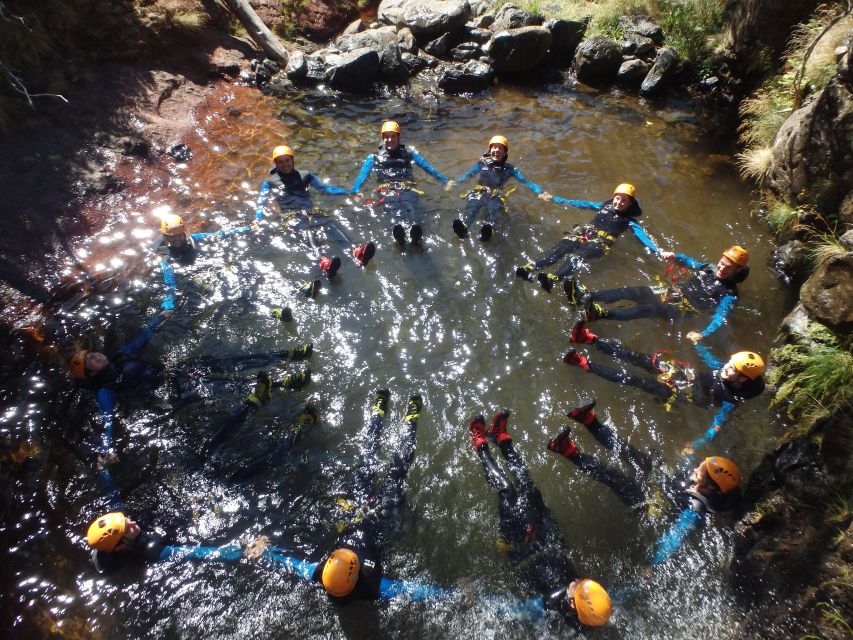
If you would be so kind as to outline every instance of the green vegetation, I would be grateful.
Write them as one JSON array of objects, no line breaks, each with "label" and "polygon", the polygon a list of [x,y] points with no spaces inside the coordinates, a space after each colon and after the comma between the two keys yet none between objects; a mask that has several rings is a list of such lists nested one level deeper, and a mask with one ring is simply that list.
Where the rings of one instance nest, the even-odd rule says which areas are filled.
[{"label": "green vegetation", "polygon": [[[816,606],[821,609],[822,617],[833,626],[844,632],[849,636],[853,636],[853,628],[839,609],[827,602],[821,602]],[[802,636],[802,640],[824,640],[824,636],[814,635]]]},{"label": "green vegetation", "polygon": [[832,233],[818,235],[815,240],[810,243],[810,256],[814,268],[816,268],[833,257],[845,255],[847,250]]}]

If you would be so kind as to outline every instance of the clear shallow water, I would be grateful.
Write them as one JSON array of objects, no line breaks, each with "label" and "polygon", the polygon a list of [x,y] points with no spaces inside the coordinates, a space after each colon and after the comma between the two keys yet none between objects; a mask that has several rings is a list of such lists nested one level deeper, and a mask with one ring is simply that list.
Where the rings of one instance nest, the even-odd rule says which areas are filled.
[{"label": "clear shallow water", "polygon": [[[471,448],[465,423],[473,414],[512,409],[510,431],[547,503],[559,521],[578,569],[613,590],[633,593],[599,638],[630,638],[733,637],[739,617],[726,577],[730,522],[722,516],[690,541],[677,559],[651,573],[644,562],[658,530],[636,519],[605,489],[544,447],[562,427],[566,409],[596,396],[600,412],[637,446],[660,450],[668,462],[710,423],[711,413],[679,405],[670,414],[639,391],[619,387],[561,363],[573,317],[558,286],[551,296],[513,276],[514,268],[554,244],[573,223],[588,221],[592,213],[544,203],[521,187],[510,196],[509,217],[490,244],[458,240],[449,229],[464,190],[447,193],[421,172],[418,176],[429,214],[425,252],[399,254],[381,215],[346,200],[316,195],[316,204],[335,211],[354,239],[374,238],[379,252],[365,272],[346,259],[338,277],[314,302],[295,297],[292,283],[305,277],[317,256],[304,244],[270,234],[225,241],[206,248],[194,268],[177,272],[189,301],[150,343],[144,357],[173,364],[195,356],[262,350],[312,340],[313,385],[275,400],[246,423],[207,466],[190,472],[196,453],[226,410],[248,394],[249,383],[215,383],[203,405],[171,406],[164,389],[120,404],[117,480],[132,513],[176,533],[183,543],[246,543],[259,534],[314,560],[335,541],[336,498],[348,492],[371,389],[386,385],[393,393],[384,457],[399,436],[405,398],[415,391],[425,398],[402,533],[385,554],[386,574],[522,599],[529,595],[508,561],[496,551],[497,501]],[[74,336],[84,327],[111,352],[132,338],[161,301],[160,275],[145,259],[159,207],[168,206],[198,230],[241,225],[251,220],[256,188],[267,172],[269,150],[285,141],[296,149],[296,167],[349,187],[365,155],[377,147],[379,123],[392,116],[403,124],[403,138],[445,174],[455,177],[471,167],[494,132],[510,137],[510,158],[530,179],[563,197],[601,201],[619,181],[637,184],[645,226],[661,245],[714,261],[720,250],[737,241],[751,249],[752,274],[741,287],[741,306],[709,343],[719,357],[748,347],[765,354],[788,300],[766,263],[771,242],[759,223],[749,217],[750,193],[737,180],[726,148],[704,139],[688,115],[637,103],[633,98],[554,86],[547,90],[500,87],[480,102],[434,96],[416,87],[410,99],[342,100],[331,96],[284,104],[240,87],[227,89],[190,139],[194,160],[155,179],[153,189],[128,191],[109,228],[82,247],[83,264],[106,283],[62,319]],[[8,459],[7,515],[3,529],[5,604],[16,618],[12,634],[26,636],[32,628],[73,637],[271,638],[284,637],[561,637],[562,622],[514,617],[481,600],[415,603],[404,600],[333,607],[317,590],[277,567],[259,563],[169,562],[102,580],[89,568],[81,533],[104,504],[84,443],[99,428],[92,401],[68,385],[61,371],[34,366],[29,384],[7,412],[1,431],[13,443],[37,443],[40,452],[26,463]],[[714,443],[749,471],[773,437],[765,398],[740,407]],[[663,270],[629,233],[582,279],[592,287],[647,283]],[[320,405],[324,418],[283,461],[243,483],[228,482],[227,475],[275,443],[302,401]],[[664,325],[642,319],[626,324],[598,322],[593,329],[644,351],[667,348],[696,361],[682,334],[703,324]],[[282,325],[270,317],[271,307],[291,304],[296,322]],[[578,446],[603,457],[606,453],[579,427]]]}]

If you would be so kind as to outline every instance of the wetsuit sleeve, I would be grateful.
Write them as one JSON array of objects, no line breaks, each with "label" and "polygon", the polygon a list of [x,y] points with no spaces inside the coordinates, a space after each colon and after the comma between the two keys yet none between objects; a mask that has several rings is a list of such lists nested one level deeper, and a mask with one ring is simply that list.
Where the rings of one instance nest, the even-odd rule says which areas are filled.
[{"label": "wetsuit sleeve", "polygon": [[240,546],[234,545],[229,545],[218,547],[194,546],[170,546],[168,545],[163,547],[158,559],[158,561],[162,561],[173,558],[178,559],[197,559],[212,560],[216,561],[221,560],[234,561],[243,558],[243,552]]},{"label": "wetsuit sleeve", "polygon": [[286,567],[305,580],[311,581],[314,574],[320,563],[314,563],[298,559],[287,554],[285,549],[274,547],[269,547],[263,551],[262,556],[274,563]]},{"label": "wetsuit sleeve", "polygon": [[[100,388],[96,394],[96,401],[101,414],[102,422],[101,438],[98,448],[99,455],[106,456],[113,450],[113,425],[116,396],[113,390],[106,388]],[[124,505],[119,491],[112,477],[105,459],[97,470],[103,493],[111,507],[116,510],[123,510]]]},{"label": "wetsuit sleeve", "polygon": [[686,539],[700,524],[703,518],[701,514],[690,509],[684,509],[679,515],[678,519],[671,529],[664,534],[656,543],[656,550],[652,563],[656,565],[662,564],[672,557],[683,544]]},{"label": "wetsuit sleeve", "polygon": [[166,287],[166,293],[163,301],[161,304],[161,309],[166,310],[172,310],[175,308],[176,292],[176,281],[173,268],[168,260],[162,260],[160,264],[161,264],[162,275],[164,284]]},{"label": "wetsuit sleeve", "polygon": [[259,189],[257,203],[256,201],[255,216],[256,220],[262,220],[264,217],[264,209],[268,199],[269,193],[271,189],[269,183],[265,180]]},{"label": "wetsuit sleeve", "polygon": [[700,261],[685,254],[681,253],[676,253],[675,255],[677,260],[689,268],[694,269],[699,269],[707,266],[707,263]]},{"label": "wetsuit sleeve", "polygon": [[369,176],[374,163],[374,155],[372,154],[366,157],[358,174],[349,192],[350,194],[354,194],[360,192],[363,185]]},{"label": "wetsuit sleeve", "polygon": [[723,325],[728,315],[734,307],[737,301],[737,297],[732,295],[726,295],[719,303],[712,317],[711,321],[700,333],[703,337],[707,337],[713,333]]},{"label": "wetsuit sleeve", "polygon": [[385,599],[390,599],[401,596],[404,596],[413,601],[420,601],[450,596],[455,592],[453,590],[434,585],[405,581],[384,577],[381,580],[379,590],[379,597]]},{"label": "wetsuit sleeve", "polygon": [[602,203],[596,203],[588,201],[566,199],[559,196],[554,196],[552,201],[559,204],[563,204],[577,208],[598,210],[600,208]]},{"label": "wetsuit sleeve", "polygon": [[660,253],[660,250],[649,235],[647,233],[637,222],[632,220],[628,223],[636,238],[652,253],[656,255]]},{"label": "wetsuit sleeve", "polygon": [[480,169],[480,162],[478,161],[464,174],[456,180],[457,184],[460,184],[467,180],[477,173]]},{"label": "wetsuit sleeve", "polygon": [[313,174],[309,172],[308,177],[308,183],[324,193],[332,195],[345,195],[349,194],[349,191],[343,188],[331,185],[326,185]]},{"label": "wetsuit sleeve", "polygon": [[693,345],[705,365],[714,370],[718,369],[724,366],[725,362],[722,361],[716,358],[706,346],[700,343],[698,343]]},{"label": "wetsuit sleeve", "polygon": [[537,184],[527,179],[516,166],[513,169],[513,176],[532,191],[538,195],[542,193],[543,189]]},{"label": "wetsuit sleeve", "polygon": [[443,183],[447,183],[449,179],[432,166],[416,151],[412,149],[412,158],[416,164],[425,170],[429,174]]},{"label": "wetsuit sleeve", "polygon": [[711,442],[718,433],[727,420],[729,415],[736,406],[733,402],[724,401],[714,417],[711,425],[702,436],[696,439],[692,443],[693,449],[695,450]]},{"label": "wetsuit sleeve", "polygon": [[[154,337],[156,328],[165,318],[159,314],[155,314],[145,327],[136,337],[133,341],[119,350],[122,353],[131,356],[135,355],[143,347]],[[174,282],[174,275],[172,277]]]}]

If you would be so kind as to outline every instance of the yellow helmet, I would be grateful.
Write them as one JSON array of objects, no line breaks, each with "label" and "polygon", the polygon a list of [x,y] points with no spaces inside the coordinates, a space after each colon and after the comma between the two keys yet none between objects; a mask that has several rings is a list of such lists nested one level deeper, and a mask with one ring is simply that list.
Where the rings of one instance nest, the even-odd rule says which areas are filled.
[{"label": "yellow helmet", "polygon": [[72,357],[70,363],[70,370],[74,378],[81,380],[84,380],[88,378],[88,374],[86,370],[86,358],[90,351],[90,350],[83,349],[76,352]]},{"label": "yellow helmet", "polygon": [[125,531],[126,522],[124,514],[119,512],[111,512],[100,517],[92,523],[88,529],[87,536],[87,540],[88,544],[97,550],[107,552],[112,552],[120,541]]},{"label": "yellow helmet", "polygon": [[494,135],[490,140],[488,144],[489,148],[494,145],[500,145],[504,146],[507,151],[509,147],[507,138],[501,135]]},{"label": "yellow helmet", "polygon": [[748,351],[742,351],[732,355],[730,361],[734,367],[738,372],[752,380],[756,379],[762,375],[765,369],[765,364],[762,358],[756,353]]},{"label": "yellow helmet", "polygon": [[161,221],[160,227],[162,235],[176,235],[181,233],[185,233],[185,229],[183,221],[181,217],[175,214],[170,214],[163,217]]},{"label": "yellow helmet", "polygon": [[322,573],[322,583],[327,592],[334,597],[343,597],[349,595],[355,587],[357,581],[360,565],[358,557],[352,550],[342,548],[334,551],[325,562]]},{"label": "yellow helmet", "polygon": [[278,157],[283,156],[289,156],[293,158],[294,154],[292,150],[289,146],[283,145],[275,147],[272,153],[272,160],[275,161]]},{"label": "yellow helmet", "polygon": [[635,189],[634,185],[627,183],[622,183],[617,186],[614,190],[613,196],[618,194],[630,196],[632,198],[634,198],[636,189]]},{"label": "yellow helmet", "polygon": [[399,135],[402,132],[398,123],[394,121],[385,121],[381,128],[381,134],[390,133],[395,133]]},{"label": "yellow helmet", "polygon": [[723,252],[722,255],[738,265],[743,266],[747,265],[749,257],[748,251],[739,245],[734,245]]},{"label": "yellow helmet", "polygon": [[609,596],[600,584],[590,579],[584,579],[577,586],[574,592],[573,597],[577,617],[582,624],[590,626],[601,626],[608,621],[612,613],[612,604]]},{"label": "yellow helmet", "polygon": [[706,468],[710,478],[724,494],[730,492],[739,486],[741,479],[741,473],[738,467],[734,462],[727,458],[719,456],[712,456],[705,459]]}]

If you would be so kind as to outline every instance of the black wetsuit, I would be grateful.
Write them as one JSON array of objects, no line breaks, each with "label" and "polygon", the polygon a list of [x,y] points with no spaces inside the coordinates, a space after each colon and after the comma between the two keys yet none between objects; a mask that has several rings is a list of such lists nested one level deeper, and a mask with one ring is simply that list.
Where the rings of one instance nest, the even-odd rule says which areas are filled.
[{"label": "black wetsuit", "polygon": [[536,194],[542,193],[542,188],[524,177],[518,168],[507,162],[496,162],[487,152],[472,168],[456,181],[460,184],[470,177],[476,174],[478,187],[468,193],[466,207],[462,220],[466,227],[473,223],[478,217],[485,224],[494,225],[505,212],[506,183],[512,178],[516,178]]},{"label": "black wetsuit", "polygon": [[93,550],[91,557],[91,563],[97,572],[104,575],[113,574],[129,564],[142,564],[155,562],[161,559],[161,555],[166,545],[163,536],[154,532],[140,531],[138,537],[134,539],[130,548],[121,551],[108,553],[103,551]]}]

